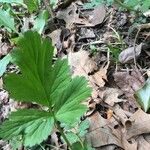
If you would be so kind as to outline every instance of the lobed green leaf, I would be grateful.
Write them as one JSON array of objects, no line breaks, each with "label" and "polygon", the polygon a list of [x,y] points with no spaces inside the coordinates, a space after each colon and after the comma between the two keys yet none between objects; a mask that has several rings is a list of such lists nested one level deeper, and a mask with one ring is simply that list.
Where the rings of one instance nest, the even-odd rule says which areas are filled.
[{"label": "lobed green leaf", "polygon": [[5,121],[3,124],[0,129],[0,137],[8,140],[16,136],[21,135],[25,146],[32,146],[36,144],[40,144],[43,140],[46,140],[48,136],[51,132],[53,128],[54,124],[54,121],[50,113],[34,109],[29,109],[31,110],[26,109],[22,109],[12,113],[10,116],[9,120]]},{"label": "lobed green leaf", "polygon": [[[66,59],[62,60],[58,59],[54,64],[52,64],[53,50],[52,44],[46,39],[41,39],[40,35],[37,32],[29,31],[24,33],[23,37],[19,39],[18,43],[18,47],[12,52],[11,56],[15,64],[19,66],[20,70],[20,74],[9,74],[5,76],[4,81],[5,89],[9,91],[11,97],[18,101],[29,102],[36,102],[37,104],[41,104],[48,107],[51,113],[46,113],[45,111],[33,110],[20,110],[12,114],[9,120],[4,122],[4,123],[1,127],[0,136],[6,139],[10,139],[15,136],[22,135],[23,137],[24,145],[29,146],[33,145],[38,144],[47,137],[52,129],[54,122],[54,114],[56,120],[66,124],[72,124],[79,120],[80,118],[85,112],[87,109],[87,107],[81,103],[86,100],[91,94],[91,88],[87,86],[89,85],[84,77],[76,77],[72,79],[70,74],[70,70]],[[44,137],[44,132],[46,134]]]}]

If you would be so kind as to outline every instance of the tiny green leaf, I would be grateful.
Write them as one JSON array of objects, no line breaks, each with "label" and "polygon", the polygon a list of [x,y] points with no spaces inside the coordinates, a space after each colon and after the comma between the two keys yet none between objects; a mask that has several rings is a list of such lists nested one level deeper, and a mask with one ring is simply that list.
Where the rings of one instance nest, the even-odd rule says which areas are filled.
[{"label": "tiny green leaf", "polygon": [[1,9],[0,10],[0,27],[3,26],[7,28],[16,32],[17,32],[15,28],[15,25],[14,20],[7,11],[5,11]]},{"label": "tiny green leaf", "polygon": [[9,63],[12,59],[11,55],[9,53],[8,55],[4,57],[4,58],[0,60],[0,77],[3,75],[6,70],[6,68]]},{"label": "tiny green leaf", "polygon": [[37,17],[35,21],[35,23],[33,29],[37,31],[38,31],[39,34],[41,34],[43,30],[45,25],[48,18],[48,14],[47,10],[43,10]]},{"label": "tiny green leaf", "polygon": [[1,127],[0,130],[0,136],[1,138],[9,140],[10,139],[13,137],[21,135],[22,137],[23,142],[25,146],[32,146],[36,144],[40,144],[43,140],[46,140],[48,136],[51,132],[53,128],[54,124],[54,121],[50,113],[34,109],[29,109],[31,110],[26,109],[22,109],[12,113],[10,116],[9,120],[5,121]]},{"label": "tiny green leaf", "polygon": [[49,0],[51,5],[53,6],[54,9],[57,5],[58,3],[58,0]]},{"label": "tiny green leaf", "polygon": [[149,77],[144,86],[135,93],[135,98],[136,96],[137,100],[141,106],[144,110],[146,113],[150,107],[150,77]]},{"label": "tiny green leaf", "polygon": [[24,0],[24,2],[27,6],[29,12],[31,13],[37,10],[38,8],[38,0]]}]

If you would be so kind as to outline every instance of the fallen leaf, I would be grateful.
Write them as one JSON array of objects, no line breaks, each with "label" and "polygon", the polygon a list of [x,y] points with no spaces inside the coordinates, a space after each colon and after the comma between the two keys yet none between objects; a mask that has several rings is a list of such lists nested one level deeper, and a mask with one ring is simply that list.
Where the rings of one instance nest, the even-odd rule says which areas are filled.
[{"label": "fallen leaf", "polygon": [[150,143],[150,134],[145,134],[143,135],[145,140]]},{"label": "fallen leaf", "polygon": [[127,128],[127,139],[130,139],[132,137],[136,137],[134,136],[140,135],[144,133],[150,133],[150,114],[146,114],[145,112],[140,109],[138,110],[129,118],[132,122],[132,126],[129,128]]},{"label": "fallen leaf", "polygon": [[89,23],[84,19],[79,18],[79,12],[77,7],[75,3],[72,3],[70,6],[65,9],[61,10],[58,12],[56,17],[59,19],[61,19],[65,21],[66,23],[66,28],[71,29],[73,24],[85,24],[92,25]]},{"label": "fallen leaf", "polygon": [[140,54],[142,49],[142,42],[141,44],[136,46],[137,47],[130,47],[122,51],[119,55],[119,62],[124,63],[122,64],[127,63],[133,62],[135,56],[136,59]]},{"label": "fallen leaf", "polygon": [[145,140],[143,136],[139,136],[136,140],[138,143],[138,150],[150,150],[150,143]]},{"label": "fallen leaf", "polygon": [[114,106],[115,103],[117,103],[125,101],[124,99],[117,98],[123,94],[123,92],[122,91],[116,88],[106,88],[104,91],[103,97],[103,101],[106,103],[111,106]]},{"label": "fallen leaf", "polygon": [[89,117],[88,119],[90,123],[89,131],[86,137],[87,140],[90,144],[91,142],[92,147],[96,148],[107,145],[114,144],[120,147],[122,147],[121,139],[120,141],[118,138],[110,131],[112,131],[108,126],[112,125],[113,127],[112,122],[115,124],[114,120],[113,119],[109,120],[105,119],[102,117],[101,116],[97,111],[96,113]]},{"label": "fallen leaf", "polygon": [[82,28],[80,30],[80,36],[78,40],[79,41],[86,39],[93,39],[97,36],[94,34],[94,31],[92,29]]},{"label": "fallen leaf", "polygon": [[95,26],[102,23],[104,21],[106,14],[106,9],[104,5],[100,5],[96,7],[95,7],[93,11],[91,13],[89,17],[89,23],[90,23],[94,26]]},{"label": "fallen leaf", "polygon": [[62,43],[60,38],[61,34],[61,30],[60,29],[56,29],[58,30],[54,30],[50,35],[51,40],[52,38],[52,43],[54,47],[55,45],[58,50],[62,47]]},{"label": "fallen leaf", "polygon": [[129,71],[123,72],[115,72],[114,75],[114,79],[116,83],[124,93],[129,100],[131,100],[135,101],[134,94],[137,90],[139,90],[141,86],[145,83],[145,80],[142,75],[140,71],[138,70],[134,70],[130,73]]},{"label": "fallen leaf", "polygon": [[137,150],[137,141],[136,143],[134,139],[134,141],[132,140],[134,142],[130,143],[128,142],[126,136],[126,130],[124,129],[120,132],[122,132],[122,135],[121,136],[123,148],[126,150]]},{"label": "fallen leaf", "polygon": [[113,110],[115,114],[118,118],[118,119],[122,124],[125,128],[127,128],[131,127],[132,123],[132,122],[128,117],[125,112],[119,105],[115,105],[113,109]]},{"label": "fallen leaf", "polygon": [[150,77],[149,77],[146,82],[144,86],[140,89],[137,91],[136,91],[135,95],[136,99],[140,105],[144,110],[146,112],[149,110],[150,106]]},{"label": "fallen leaf", "polygon": [[97,65],[96,64],[89,56],[90,55],[89,52],[81,50],[82,51],[76,52],[70,52],[68,55],[68,60],[70,67],[71,65],[72,71],[74,76],[83,76],[87,77],[89,73],[90,73],[97,69]]},{"label": "fallen leaf", "polygon": [[94,74],[89,76],[89,79],[92,84],[93,82],[93,84],[98,86],[99,87],[103,87],[105,85],[105,81],[107,81],[107,77],[106,73],[107,75],[107,70],[109,65],[109,61],[108,63],[104,68],[103,66],[96,72]]},{"label": "fallen leaf", "polygon": [[3,75],[6,70],[6,68],[9,63],[12,59],[12,58],[8,53],[8,55],[4,57],[4,58],[0,60],[0,77]]}]

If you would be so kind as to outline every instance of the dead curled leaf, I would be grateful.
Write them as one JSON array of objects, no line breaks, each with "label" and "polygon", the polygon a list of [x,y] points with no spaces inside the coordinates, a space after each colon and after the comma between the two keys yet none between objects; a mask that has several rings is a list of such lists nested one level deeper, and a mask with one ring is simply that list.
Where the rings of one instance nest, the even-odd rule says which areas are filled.
[{"label": "dead curled leaf", "polygon": [[123,92],[122,91],[116,88],[106,88],[104,91],[103,97],[103,101],[109,105],[112,106],[114,106],[115,103],[117,103],[125,101],[124,99],[119,98],[117,98],[123,94]]},{"label": "dead curled leaf", "polygon": [[96,113],[88,118],[89,122],[90,122],[90,126],[89,131],[86,137],[88,142],[91,143],[92,147],[96,148],[107,145],[112,144],[119,145],[117,146],[122,147],[121,141],[118,140],[117,137],[112,134],[111,130],[108,126],[108,124],[109,124],[113,125],[110,123],[114,122],[114,124],[115,124],[114,120],[110,119],[109,120],[105,119],[102,117],[101,116],[97,111]]},{"label": "dead curled leaf", "polygon": [[60,49],[62,45],[62,43],[60,37],[61,33],[61,29],[56,29],[58,30],[54,30],[50,35],[51,40],[52,38],[52,43],[54,47],[55,45],[57,49]]},{"label": "dead curled leaf", "polygon": [[106,9],[104,5],[98,5],[100,6],[93,8],[95,9],[89,12],[85,11],[81,13],[86,13],[86,16],[88,13],[88,19],[84,19],[87,17],[80,18],[80,16],[79,12],[80,12],[76,4],[77,3],[72,3],[70,6],[63,10],[61,10],[58,12],[56,17],[60,19],[63,19],[66,23],[66,28],[70,29],[70,27],[71,29],[73,24],[79,25],[85,27],[93,27],[97,25],[102,23],[103,22],[106,15]]},{"label": "dead curled leaf", "polygon": [[150,133],[150,114],[146,114],[143,110],[140,109],[134,113],[133,116],[132,115],[129,119],[132,121],[132,125],[131,127],[127,129],[127,139],[128,139],[135,136],[140,135],[144,133]]},{"label": "dead curled leaf", "polygon": [[142,135],[140,136],[135,140],[138,142],[138,150],[149,150],[150,148],[150,143],[145,139],[144,138]]},{"label": "dead curled leaf", "polygon": [[100,66],[102,67],[98,70],[97,64],[96,63],[93,59],[89,57],[89,52],[81,50],[82,51],[76,52],[70,52],[68,55],[68,61],[70,66],[71,66],[73,74],[73,76],[84,76],[89,80],[89,84],[95,89],[97,90],[98,87],[103,87],[105,84],[106,79],[107,81],[107,70],[109,66],[109,62],[104,66]]},{"label": "dead curled leaf", "polygon": [[72,29],[72,25],[75,24],[86,24],[90,26],[91,24],[86,21],[86,20],[79,18],[79,12],[76,4],[74,3],[73,2],[70,6],[65,9],[61,10],[58,12],[56,17],[59,19],[61,19],[65,21],[66,23],[66,28],[70,29],[71,27]]},{"label": "dead curled leaf", "polygon": [[95,7],[93,11],[90,13],[89,18],[89,22],[93,25],[91,26],[95,26],[102,23],[103,22],[106,15],[106,9],[104,5],[100,5],[96,7]]},{"label": "dead curled leaf", "polygon": [[139,70],[133,70],[131,73],[127,71],[125,72],[115,72],[114,75],[114,79],[116,83],[119,87],[124,93],[129,100],[131,100],[135,101],[134,95],[135,91],[136,91],[141,88],[144,83],[145,83],[145,79],[144,78]]},{"label": "dead curled leaf", "polygon": [[93,59],[89,57],[89,52],[81,50],[82,51],[76,52],[70,52],[68,55],[68,61],[70,66],[71,66],[73,73],[74,76],[79,76],[77,75],[82,76],[82,75],[86,77],[87,77],[89,73],[90,73],[97,69],[97,65],[96,64],[93,60]]},{"label": "dead curled leaf", "polygon": [[120,121],[125,128],[127,128],[131,127],[132,123],[131,120],[129,120],[123,109],[118,105],[115,105],[113,109],[115,114],[118,118],[119,121],[120,119]]},{"label": "dead curled leaf", "polygon": [[114,144],[126,150],[137,150],[137,143],[135,142],[131,144],[127,141],[126,136],[126,131],[125,129],[120,127],[116,128],[114,127],[119,125],[118,124],[118,123],[112,116],[111,119],[104,119],[97,111],[96,113],[89,117],[88,119],[90,123],[90,126],[89,131],[86,137],[87,140],[90,144],[91,142],[92,147],[97,148],[98,148]]},{"label": "dead curled leaf", "polygon": [[136,59],[140,54],[142,49],[142,43],[140,44],[135,47],[130,47],[122,51],[119,55],[119,62],[124,63],[122,64],[127,63],[133,62],[135,56]]}]

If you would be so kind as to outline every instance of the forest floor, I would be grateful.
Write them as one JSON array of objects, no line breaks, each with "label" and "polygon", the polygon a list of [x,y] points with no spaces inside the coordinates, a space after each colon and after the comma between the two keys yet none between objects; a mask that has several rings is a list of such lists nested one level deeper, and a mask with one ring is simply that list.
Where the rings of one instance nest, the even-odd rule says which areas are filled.
[{"label": "forest floor", "polygon": [[[85,102],[89,109],[87,113],[84,115],[83,119],[89,120],[89,127],[86,136],[87,141],[97,150],[150,150],[150,111],[145,112],[139,103],[144,99],[139,100],[136,93],[143,87],[150,76],[150,13],[143,16],[139,14],[121,9],[116,5],[109,6],[101,5],[88,9],[84,7],[82,1],[76,1],[62,9],[59,7],[54,10],[54,17],[47,22],[42,33],[44,37],[52,38],[52,42],[55,47],[55,59],[60,58],[68,58],[69,63],[71,70],[73,76],[85,76],[93,90],[92,96]],[[0,81],[0,121],[3,121],[7,117],[9,113],[17,108],[26,108],[28,104],[24,103],[19,103],[9,98],[8,92],[3,89],[3,79],[1,76]],[[14,46],[9,42],[9,37],[4,29],[0,28],[0,58],[2,58],[8,54]],[[63,144],[60,140],[59,134],[54,132],[52,136],[42,144],[48,149],[47,145],[53,141],[55,148],[53,149],[62,149],[58,147]],[[23,29],[28,30],[33,24],[31,15],[23,18]],[[150,83],[143,92],[143,96],[150,104]],[[0,140],[0,148],[6,150],[11,150],[10,143]],[[17,70],[16,65],[8,64],[6,72],[16,72]],[[38,146],[32,149],[40,150],[42,148]],[[142,18],[145,22],[141,23],[139,18]]]}]

